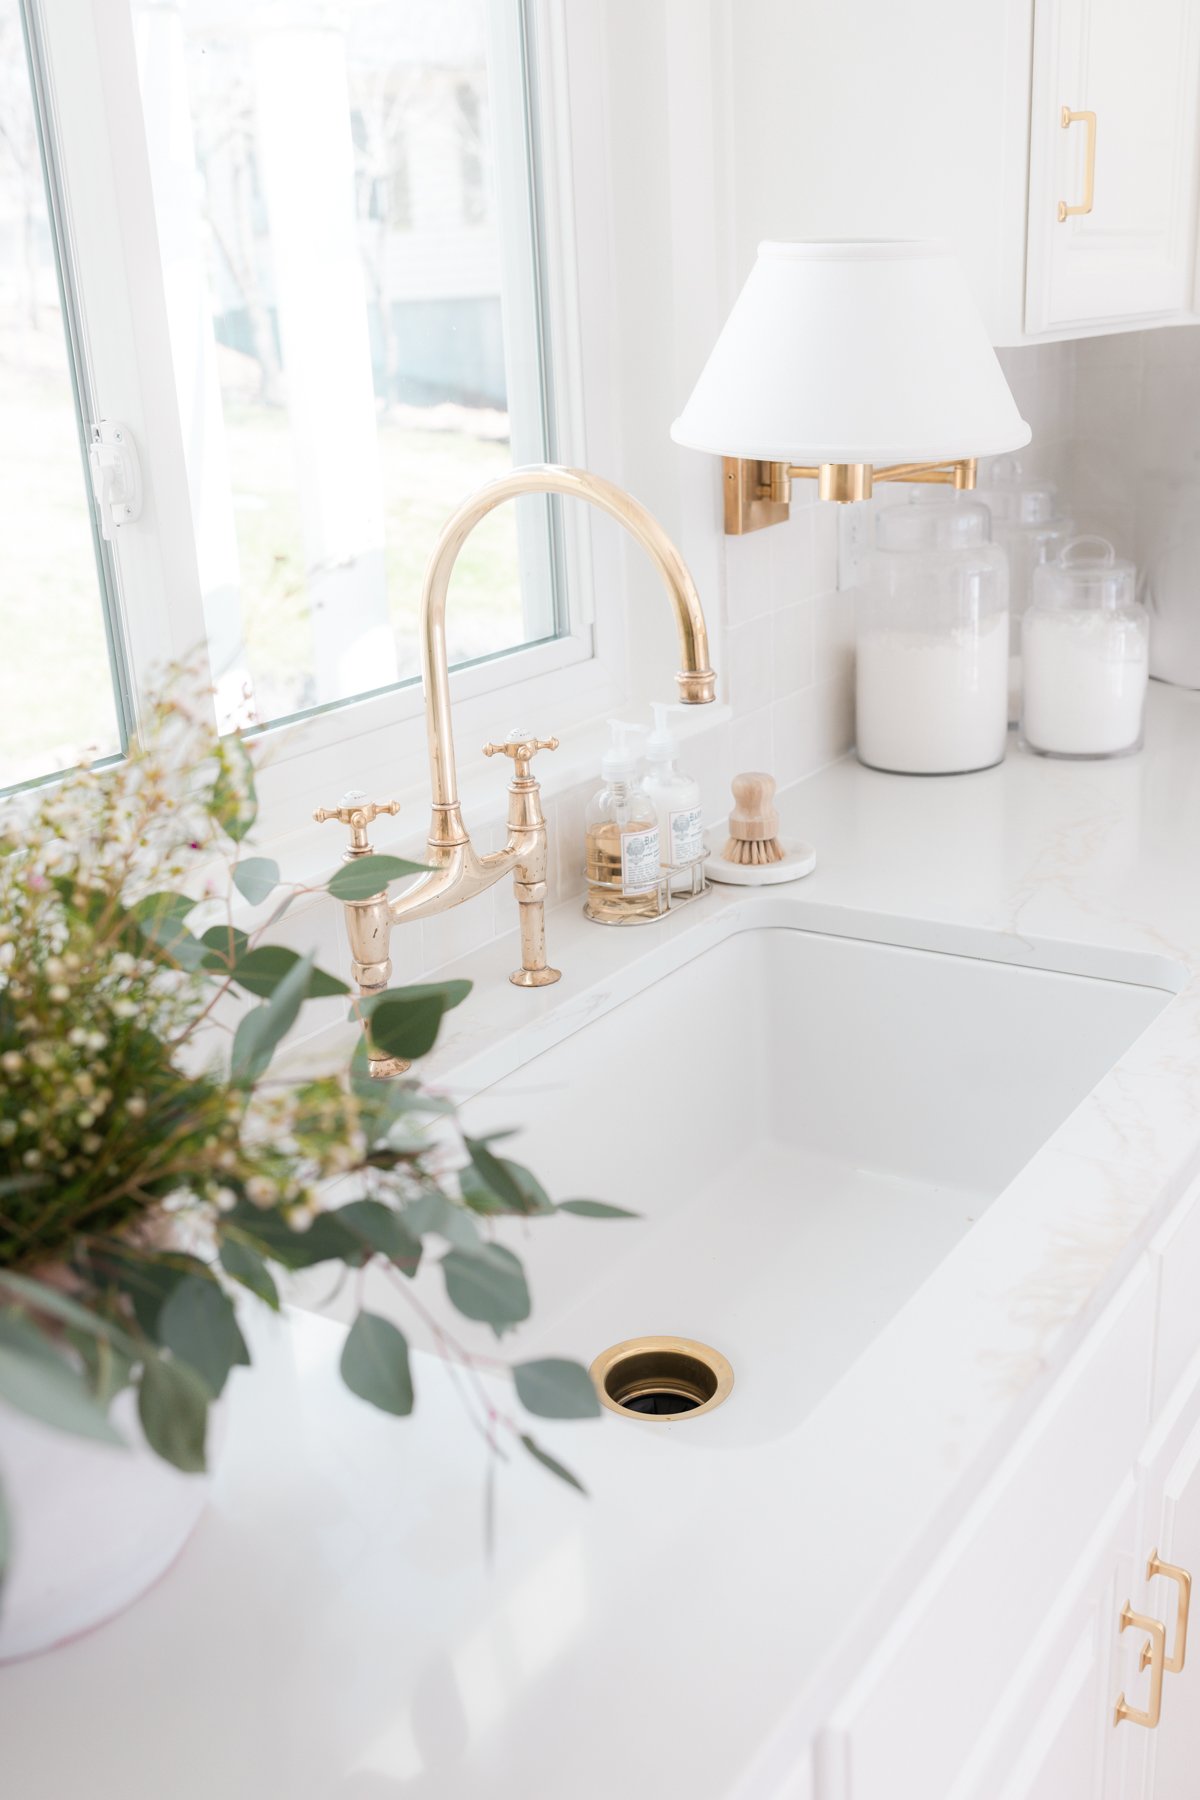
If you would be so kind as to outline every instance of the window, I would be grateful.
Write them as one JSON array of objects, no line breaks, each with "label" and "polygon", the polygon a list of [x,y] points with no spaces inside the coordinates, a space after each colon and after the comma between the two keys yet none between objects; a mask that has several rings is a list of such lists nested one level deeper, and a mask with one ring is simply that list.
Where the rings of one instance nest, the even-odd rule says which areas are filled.
[{"label": "window", "polygon": [[4,646],[0,661],[0,790],[43,779],[76,763],[82,750],[103,758],[123,749],[123,723],[109,671],[107,571],[94,539],[87,499],[80,402],[60,290],[55,232],[39,137],[39,125],[18,0],[0,0],[0,545],[0,609]]},{"label": "window", "polygon": [[[523,71],[489,55],[486,0],[366,0],[340,10],[292,0],[266,10],[205,0],[131,0],[146,135],[211,663],[228,719],[275,722],[414,679],[418,672],[417,605],[423,566],[438,527],[468,491],[510,466],[515,434],[547,456],[541,317],[506,293],[500,238],[534,270],[531,146]],[[506,510],[490,518],[466,550],[448,633],[452,663],[465,664],[557,635],[550,510],[536,502],[524,575],[515,515]],[[521,136],[523,187],[506,213],[496,183],[485,98],[496,81],[514,88],[506,123]]]},{"label": "window", "polygon": [[[5,560],[0,623],[19,648],[0,669],[0,784],[66,767],[86,742],[119,754],[137,699],[165,663],[206,647],[222,726],[270,726],[295,796],[328,799],[330,748],[353,739],[357,781],[413,779],[423,730],[416,628],[421,575],[440,526],[468,493],[515,462],[569,459],[578,421],[565,126],[559,118],[552,153],[538,160],[534,126],[537,61],[531,18],[551,17],[541,0],[354,0],[332,9],[292,0],[0,0],[4,104],[11,112],[12,40],[23,7],[41,83],[31,92],[22,60],[25,130],[42,107],[42,165],[51,159],[50,202],[28,199],[24,166],[0,133],[0,394],[5,412],[6,504],[21,511],[20,561]],[[560,520],[558,504],[534,496],[495,511],[472,536],[457,565],[446,627],[470,734],[490,694],[486,736],[553,693],[583,716],[612,705],[619,651],[598,660],[590,615],[591,550],[586,521]],[[79,431],[123,420],[142,460],[145,514],[97,546],[80,493]],[[50,351],[57,246],[67,316]],[[31,353],[30,268],[36,268],[39,362]]]}]

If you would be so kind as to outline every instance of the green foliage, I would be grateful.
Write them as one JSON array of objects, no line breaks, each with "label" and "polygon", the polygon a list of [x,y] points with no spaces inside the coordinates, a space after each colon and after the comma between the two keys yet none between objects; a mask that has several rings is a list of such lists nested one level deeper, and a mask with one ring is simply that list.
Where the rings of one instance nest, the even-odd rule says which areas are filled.
[{"label": "green foliage", "polygon": [[385,1318],[360,1310],[347,1336],[340,1363],[342,1378],[351,1391],[381,1410],[399,1416],[407,1416],[413,1410],[414,1398],[407,1343],[402,1333]]},{"label": "green foliage", "polygon": [[540,1416],[557,1419],[595,1417],[600,1411],[600,1403],[590,1375],[582,1365],[566,1359],[547,1358],[516,1364],[513,1371],[514,1381],[518,1396],[527,1410]]},{"label": "green foliage", "polygon": [[639,1218],[641,1214],[610,1204],[589,1199],[574,1199],[557,1203],[556,1211],[594,1219],[611,1218]]},{"label": "green foliage", "polygon": [[[250,1357],[237,1312],[250,1298],[278,1310],[281,1276],[327,1264],[348,1272],[381,1267],[403,1306],[435,1244],[449,1306],[500,1335],[530,1317],[529,1287],[515,1252],[485,1235],[506,1219],[546,1215],[557,1209],[534,1175],[495,1147],[506,1134],[466,1136],[453,1101],[411,1081],[372,1080],[362,1034],[348,1068],[294,1080],[278,1073],[277,1051],[309,1000],[348,993],[345,981],[293,950],[264,940],[297,895],[270,858],[241,852],[258,812],[252,755],[240,737],[215,738],[206,701],[195,710],[168,699],[123,763],[102,771],[80,771],[44,792],[11,835],[0,820],[0,1401],[63,1431],[119,1445],[108,1411],[114,1396],[132,1386],[143,1433],[156,1452],[185,1472],[204,1468],[209,1405]],[[381,1052],[414,1061],[433,1048],[446,1013],[466,1001],[471,983],[451,980],[357,996],[351,1008]],[[416,1403],[407,1340],[391,1319],[360,1309],[345,1342],[341,1373],[351,1392],[399,1418]],[[585,1370],[549,1357],[518,1364],[512,1375],[525,1409],[552,1418],[588,1417],[597,1407]],[[423,865],[374,855],[341,866],[325,887],[335,899],[366,899]],[[597,1201],[565,1201],[561,1209],[599,1217],[630,1216]],[[560,1480],[580,1484],[528,1436],[522,1446]],[[486,1430],[495,1458],[513,1422],[496,1414]],[[473,1355],[445,1332],[446,1353],[469,1366]],[[241,903],[270,915],[251,931]],[[0,1515],[0,1572],[7,1552],[7,1526]]]},{"label": "green foliage", "polygon": [[228,1295],[212,1276],[187,1275],[173,1287],[162,1306],[157,1333],[158,1341],[198,1375],[214,1398],[220,1395],[234,1365],[249,1365],[250,1357]]},{"label": "green foliage", "polygon": [[238,890],[253,907],[265,901],[279,884],[280,874],[278,864],[270,858],[252,857],[238,861],[233,870],[233,881]]},{"label": "green foliage", "polygon": [[39,1421],[64,1432],[102,1442],[121,1443],[122,1439],[90,1392],[83,1375],[26,1320],[7,1313],[0,1313],[0,1398]]},{"label": "green foliage", "polygon": [[469,1319],[489,1323],[498,1335],[529,1318],[531,1307],[529,1291],[521,1264],[512,1252],[497,1244],[483,1243],[472,1249],[451,1249],[442,1260],[441,1266],[448,1297],[457,1310]]},{"label": "green foliage", "polygon": [[147,1442],[165,1460],[187,1474],[201,1472],[206,1468],[206,1446],[209,1392],[200,1376],[183,1363],[152,1354],[145,1363],[138,1392],[138,1415]]},{"label": "green foliage", "polygon": [[390,882],[403,876],[428,872],[427,866],[389,855],[367,855],[341,865],[326,885],[329,894],[342,901],[365,901],[385,890]]},{"label": "green foliage", "polygon": [[521,1434],[519,1440],[528,1453],[543,1467],[562,1481],[586,1496],[587,1490],[574,1474],[546,1451],[529,1435]]}]

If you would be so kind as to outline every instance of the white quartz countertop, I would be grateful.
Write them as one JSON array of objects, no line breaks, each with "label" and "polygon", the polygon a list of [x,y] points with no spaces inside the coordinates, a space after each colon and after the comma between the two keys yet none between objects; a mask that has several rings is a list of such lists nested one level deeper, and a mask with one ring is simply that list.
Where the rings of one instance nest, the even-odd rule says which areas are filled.
[{"label": "white quartz countertop", "polygon": [[426,1358],[413,1419],[388,1421],[339,1388],[340,1326],[312,1315],[265,1328],[262,1368],[235,1376],[212,1504],[176,1567],[122,1619],[52,1654],[0,1671],[0,1792],[17,1800],[595,1800],[777,1800],[779,1775],[838,1689],[838,1644],[892,1611],[945,1525],[977,1488],[1200,1162],[1200,695],[1153,686],[1145,753],[1121,762],[1065,765],[1011,751],[1000,769],[952,779],[895,778],[843,761],[781,797],[785,832],[817,847],[818,872],[790,889],[723,893],[654,931],[608,932],[586,925],[573,902],[549,917],[550,954],[568,978],[536,996],[508,987],[513,941],[492,945],[463,962],[478,991],[452,1019],[431,1071],[465,1094],[483,1087],[629,991],[642,957],[687,956],[730,907],[803,927],[1153,984],[1176,998],[927,1282],[922,1304],[938,1307],[938,1343],[912,1303],[797,1431],[749,1448],[592,1422],[535,1428],[589,1486],[585,1501],[522,1461],[499,1472],[494,1559],[484,1553],[484,1456],[439,1365]]}]

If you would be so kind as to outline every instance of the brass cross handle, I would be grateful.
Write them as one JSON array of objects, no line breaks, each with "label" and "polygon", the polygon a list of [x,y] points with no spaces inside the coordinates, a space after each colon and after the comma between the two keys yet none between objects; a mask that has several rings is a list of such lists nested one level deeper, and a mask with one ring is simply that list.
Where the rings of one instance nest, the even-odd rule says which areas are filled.
[{"label": "brass cross handle", "polygon": [[349,827],[351,836],[350,848],[351,854],[364,854],[370,850],[367,832],[368,825],[380,815],[396,816],[401,810],[401,802],[394,800],[383,803],[368,801],[363,793],[352,791],[344,795],[341,804],[334,809],[318,808],[313,812],[314,822],[321,823],[335,820]]},{"label": "brass cross handle", "polygon": [[540,740],[532,736],[515,737],[503,743],[489,743],[484,746],[484,754],[489,757],[498,754],[505,754],[514,760],[514,778],[518,780],[532,779],[530,766],[536,753],[541,750],[555,751],[559,746],[559,740],[553,737],[547,740]]}]

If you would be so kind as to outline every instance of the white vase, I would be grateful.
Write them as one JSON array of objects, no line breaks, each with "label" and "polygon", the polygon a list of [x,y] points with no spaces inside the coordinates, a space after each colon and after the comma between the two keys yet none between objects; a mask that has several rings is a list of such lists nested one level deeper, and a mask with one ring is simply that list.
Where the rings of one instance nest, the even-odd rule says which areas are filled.
[{"label": "white vase", "polygon": [[[138,1424],[134,1394],[125,1390],[114,1402],[110,1416],[129,1448],[104,1445],[54,1431],[0,1402],[0,1473],[12,1536],[8,1574],[0,1591],[0,1663],[28,1656],[64,1642],[120,1613],[151,1586],[173,1564],[201,1515],[210,1486],[207,1475],[183,1475],[149,1450]],[[210,1449],[217,1435],[210,1420]]]}]

